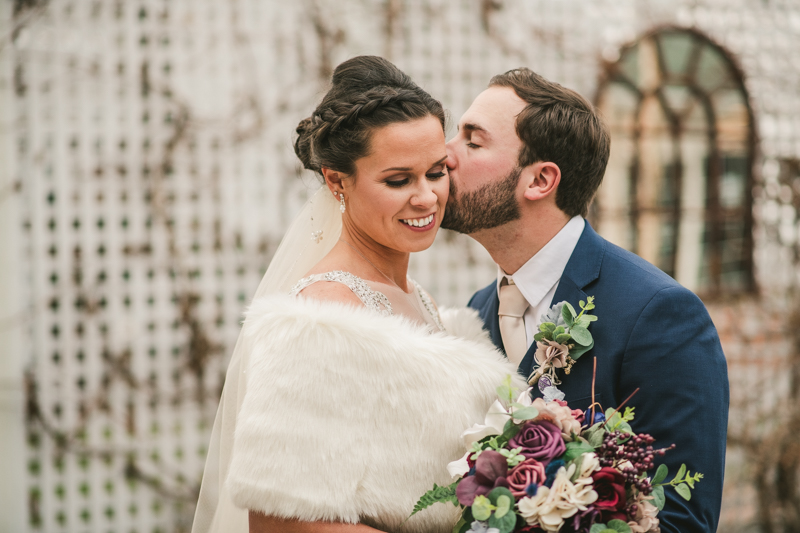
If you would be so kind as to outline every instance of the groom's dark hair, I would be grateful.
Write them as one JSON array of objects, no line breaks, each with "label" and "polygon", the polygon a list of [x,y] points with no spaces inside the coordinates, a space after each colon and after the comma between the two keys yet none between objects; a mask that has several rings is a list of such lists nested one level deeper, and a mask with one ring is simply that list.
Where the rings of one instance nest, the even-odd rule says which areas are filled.
[{"label": "groom's dark hair", "polygon": [[518,163],[522,168],[541,161],[554,162],[561,170],[561,181],[556,192],[556,206],[570,216],[587,216],[589,206],[602,180],[609,157],[610,139],[608,128],[593,105],[576,92],[549,81],[527,68],[518,68],[493,77],[488,85],[512,88],[520,98],[528,104],[516,118],[516,131],[523,144]]}]

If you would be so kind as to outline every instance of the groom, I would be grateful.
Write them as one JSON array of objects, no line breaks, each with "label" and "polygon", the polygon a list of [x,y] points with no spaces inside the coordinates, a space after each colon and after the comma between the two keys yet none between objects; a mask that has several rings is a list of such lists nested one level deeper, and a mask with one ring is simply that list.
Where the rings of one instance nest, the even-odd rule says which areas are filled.
[{"label": "groom", "polygon": [[[672,478],[684,462],[690,471],[705,474],[688,503],[668,488],[666,506],[659,516],[664,533],[714,532],[718,523],[722,493],[729,394],[726,364],[717,333],[701,300],[651,264],[601,238],[585,220],[590,202],[601,182],[609,158],[609,131],[593,106],[581,96],[526,69],[517,69],[495,77],[461,118],[458,133],[448,144],[451,193],[442,227],[468,234],[485,247],[498,266],[498,279],[474,295],[469,305],[479,312],[492,339],[527,378],[535,368],[536,335],[541,316],[555,303],[567,301],[577,309],[580,301],[594,295],[598,320],[589,325],[595,344],[567,374],[556,371],[570,407],[584,410],[591,404],[593,359],[597,361],[594,399],[605,408],[614,408],[639,389],[626,405],[635,407],[634,430],[652,435],[660,446],[677,445],[663,457]],[[537,386],[533,388],[534,396],[542,396]]]}]

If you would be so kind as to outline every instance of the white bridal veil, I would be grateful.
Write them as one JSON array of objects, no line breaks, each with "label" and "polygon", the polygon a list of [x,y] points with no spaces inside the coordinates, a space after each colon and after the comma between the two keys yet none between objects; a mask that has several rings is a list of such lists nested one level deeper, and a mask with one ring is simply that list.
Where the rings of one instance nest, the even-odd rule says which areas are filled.
[{"label": "white bridal veil", "polygon": [[[227,372],[224,386],[212,432],[196,511],[191,533],[246,533],[248,529],[248,511],[234,506],[226,489],[225,484],[231,460],[231,454],[238,413],[244,397],[246,384],[244,370],[248,367],[249,348],[240,336],[236,343]],[[286,233],[257,289],[254,299],[271,294],[288,293],[293,285],[331,250],[338,240],[341,232],[342,218],[338,203],[324,184],[307,202]]]}]

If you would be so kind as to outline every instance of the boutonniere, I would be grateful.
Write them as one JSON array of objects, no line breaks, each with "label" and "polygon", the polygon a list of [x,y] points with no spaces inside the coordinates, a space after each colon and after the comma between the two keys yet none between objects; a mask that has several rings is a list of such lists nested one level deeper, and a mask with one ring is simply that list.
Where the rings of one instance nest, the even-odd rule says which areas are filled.
[{"label": "boutonniere", "polygon": [[536,367],[527,380],[530,385],[537,385],[547,401],[555,399],[562,400],[565,395],[557,387],[561,382],[556,373],[556,369],[564,368],[564,374],[569,374],[574,363],[585,353],[593,348],[594,342],[588,327],[598,318],[590,313],[595,307],[594,297],[590,296],[586,301],[580,300],[579,305],[581,310],[579,314],[570,303],[565,301],[556,304],[542,317],[542,321],[539,325],[539,332],[533,337],[538,346],[535,355]]}]

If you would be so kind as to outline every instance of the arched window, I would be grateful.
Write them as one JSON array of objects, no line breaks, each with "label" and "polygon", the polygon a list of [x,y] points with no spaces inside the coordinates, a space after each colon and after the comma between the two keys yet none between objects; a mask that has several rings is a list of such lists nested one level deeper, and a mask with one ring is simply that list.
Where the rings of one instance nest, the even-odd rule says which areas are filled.
[{"label": "arched window", "polygon": [[696,31],[672,28],[655,31],[622,49],[618,61],[606,65],[596,99],[611,129],[612,143],[608,168],[598,198],[594,220],[604,237],[640,255],[703,297],[746,291],[753,289],[751,188],[755,139],[752,114],[742,76],[727,52]]}]

